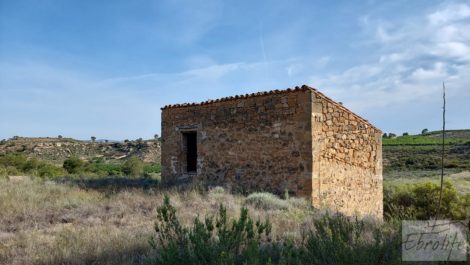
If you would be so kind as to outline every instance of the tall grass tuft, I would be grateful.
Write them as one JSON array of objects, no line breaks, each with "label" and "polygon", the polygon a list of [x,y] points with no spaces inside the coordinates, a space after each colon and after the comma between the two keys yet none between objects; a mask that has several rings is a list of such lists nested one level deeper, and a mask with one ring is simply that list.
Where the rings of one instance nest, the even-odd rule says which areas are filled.
[{"label": "tall grass tuft", "polygon": [[280,198],[273,194],[265,192],[260,192],[256,193],[253,193],[248,196],[245,201],[246,204],[251,205],[258,209],[269,210],[287,210],[289,207],[289,202],[285,200],[280,199]]}]

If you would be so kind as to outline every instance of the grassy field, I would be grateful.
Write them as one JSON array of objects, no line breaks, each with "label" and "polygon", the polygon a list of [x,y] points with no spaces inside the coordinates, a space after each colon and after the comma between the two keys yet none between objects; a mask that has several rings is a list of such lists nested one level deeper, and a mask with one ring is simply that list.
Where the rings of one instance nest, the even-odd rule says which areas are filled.
[{"label": "grassy field", "polygon": [[[394,145],[437,145],[442,144],[442,131],[435,131],[420,135],[407,135],[391,138],[383,137],[383,146]],[[445,144],[448,145],[461,144],[470,143],[470,130],[450,130],[446,131],[446,135]]]},{"label": "grassy field", "polygon": [[[381,251],[400,248],[393,241],[398,232],[399,219],[389,219],[383,223],[367,219],[362,223],[333,219],[325,219],[325,211],[312,208],[306,200],[297,198],[281,199],[271,194],[255,193],[246,197],[217,188],[208,191],[186,188],[164,188],[159,183],[160,165],[147,163],[138,163],[139,173],[147,177],[116,177],[125,173],[125,165],[99,162],[79,162],[78,173],[63,178],[66,168],[51,166],[47,162],[6,155],[0,161],[0,264],[155,264],[156,252],[148,241],[157,235],[154,225],[165,194],[169,195],[179,220],[184,227],[191,227],[196,217],[216,216],[221,202],[225,205],[229,218],[235,218],[240,215],[242,207],[246,207],[253,220],[269,220],[272,226],[269,240],[261,242],[265,246],[278,241],[281,248],[272,250],[269,255],[305,256],[310,251],[311,259],[318,259],[316,264],[363,264],[373,257],[380,261],[389,254],[388,262],[378,262],[382,264],[401,264],[395,252],[380,255]],[[435,193],[440,173],[440,146],[433,143],[439,140],[439,133],[432,132],[424,136],[399,137],[383,144],[384,168],[384,186],[387,192],[386,205],[402,201],[419,203],[423,193]],[[468,129],[450,133],[453,138],[446,147],[445,177],[455,188],[450,207],[458,214],[465,212],[470,215],[470,145],[465,144]],[[413,209],[427,217],[430,206],[425,205]],[[30,174],[37,177],[5,177],[12,172]],[[386,216],[401,216],[398,218],[413,218],[387,209]],[[435,185],[425,189],[412,189],[425,182],[429,182]],[[289,262],[282,261],[277,260],[274,264],[296,264],[293,259]],[[379,244],[373,240],[377,232],[382,238]],[[54,172],[41,177],[41,172]],[[395,187],[398,193],[390,193]],[[339,263],[336,258],[344,260]]]},{"label": "grassy field", "polygon": [[[386,176],[384,183],[385,186],[405,186],[423,182],[429,182],[438,184],[440,181],[440,172],[436,171],[415,171],[405,173],[395,172],[396,176]],[[466,171],[454,173],[452,171],[445,174],[444,178],[452,183],[461,194],[470,193],[470,171]]]},{"label": "grassy field", "polygon": [[[27,179],[17,180],[0,180],[0,264],[145,264],[151,251],[148,241],[154,233],[153,227],[156,216],[155,209],[162,204],[164,193],[169,194],[173,204],[178,210],[178,215],[185,224],[190,224],[198,215],[215,214],[220,202],[224,202],[230,217],[239,214],[241,206],[245,205],[255,218],[267,218],[272,221],[272,237],[286,237],[301,241],[300,232],[318,215],[303,199],[277,200],[270,204],[254,206],[245,203],[246,197],[228,194],[220,189],[204,194],[194,191],[160,190],[156,187],[138,188],[129,188],[118,182],[101,188],[61,184],[49,181]],[[288,207],[279,209],[278,203]]]},{"label": "grassy field", "polygon": [[[363,264],[376,264],[372,260],[385,264],[400,264],[398,257],[399,241],[395,240],[399,233],[397,219],[381,223],[367,218],[359,222],[354,219],[325,219],[325,210],[313,209],[307,200],[299,198],[281,199],[271,194],[261,193],[254,193],[246,197],[241,195],[232,194],[219,187],[209,190],[164,188],[146,179],[92,179],[78,181],[74,179],[55,182],[45,180],[16,177],[9,179],[0,179],[0,264],[150,264],[155,264],[156,252],[148,242],[156,235],[154,227],[158,210],[162,205],[165,194],[169,195],[177,213],[178,220],[184,227],[189,227],[197,217],[217,216],[220,204],[224,204],[229,218],[236,218],[240,213],[242,207],[246,207],[253,220],[269,220],[271,225],[269,239],[260,244],[278,244],[268,255],[276,256],[278,252],[288,256],[291,252],[300,257],[306,258],[319,259],[315,264],[322,264],[321,259],[340,258],[344,261],[336,264],[354,264],[354,260]],[[466,173],[453,176],[457,181],[466,181],[470,174]],[[299,264],[293,261],[285,263],[281,260],[273,264]],[[316,249],[321,246],[329,249]],[[375,250],[374,259],[370,256]],[[395,185],[386,181],[386,185]],[[375,241],[378,234],[381,239]],[[402,180],[395,180],[403,185]]]},{"label": "grassy field", "polygon": [[[383,153],[384,175],[385,184],[393,185],[407,185],[418,182],[429,181],[435,183],[439,181],[441,172],[441,157],[442,147],[440,144],[441,131],[427,133],[426,135],[419,135],[403,136],[392,139],[384,138]],[[470,192],[470,176],[469,178],[470,167],[470,130],[455,130],[446,132],[447,141],[445,147],[445,153],[444,166],[445,178],[455,185],[461,193],[465,193]]]}]

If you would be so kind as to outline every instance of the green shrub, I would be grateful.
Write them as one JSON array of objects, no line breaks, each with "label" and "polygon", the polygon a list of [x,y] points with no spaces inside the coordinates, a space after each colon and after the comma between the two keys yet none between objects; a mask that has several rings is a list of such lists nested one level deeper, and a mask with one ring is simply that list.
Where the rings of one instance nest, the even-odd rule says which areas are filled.
[{"label": "green shrub", "polygon": [[208,265],[212,264],[216,265],[221,264],[261,264],[260,261],[264,261],[264,265],[269,258],[269,256],[260,251],[262,241],[267,239],[271,231],[271,225],[269,221],[255,221],[249,217],[247,209],[242,208],[239,218],[235,220],[228,220],[226,210],[221,204],[220,206],[217,218],[207,217],[202,221],[197,217],[190,228],[181,225],[176,215],[176,210],[170,203],[169,197],[165,195],[164,204],[157,209],[157,220],[155,224],[156,237],[150,240],[151,247],[157,251],[157,255],[153,261],[157,264],[195,264]]},{"label": "green shrub", "polygon": [[44,163],[38,168],[37,173],[38,175],[43,178],[49,178],[64,175],[65,173],[63,169],[49,164]]},{"label": "green shrub", "polygon": [[[413,219],[426,220],[436,216],[439,202],[440,185],[430,182],[424,182],[405,187],[398,187],[386,188],[384,191],[384,215],[389,219],[395,218],[402,219]],[[445,218],[458,219],[462,219],[470,215],[465,209],[466,197],[460,195],[452,184],[448,181],[444,182],[440,215]]]},{"label": "green shrub", "polygon": [[148,164],[144,165],[144,173],[161,173],[161,166],[160,164],[152,163],[153,164]]},{"label": "green shrub", "polygon": [[95,174],[99,176],[121,176],[122,174],[122,164],[106,163],[102,160],[96,160],[92,163],[89,163],[85,168],[85,172],[90,172]]},{"label": "green shrub", "polygon": [[0,167],[2,167],[6,170],[6,174],[11,176],[16,175],[23,175],[45,177],[54,177],[64,175],[65,173],[63,169],[35,158],[28,158],[24,155],[12,154],[8,154],[6,155],[0,156]]},{"label": "green shrub", "polygon": [[10,176],[15,176],[20,174],[20,172],[16,167],[12,166],[7,166],[6,168],[7,172],[7,175]]},{"label": "green shrub", "polygon": [[26,172],[30,172],[38,169],[41,164],[39,160],[35,158],[31,158],[26,161],[26,162],[23,166],[22,171]]},{"label": "green shrub", "polygon": [[239,218],[228,220],[225,208],[221,204],[216,218],[209,216],[202,220],[197,216],[191,226],[187,227],[183,226],[177,216],[176,208],[171,205],[169,198],[165,196],[163,205],[157,208],[157,219],[155,223],[155,230],[156,234],[149,242],[156,254],[149,258],[150,264],[239,264],[372,264],[401,264],[401,236],[398,227],[381,225],[348,218],[341,215],[327,215],[313,221],[314,229],[305,230],[304,239],[296,243],[286,238],[281,237],[274,239],[270,239],[271,225],[269,221],[254,221],[249,215],[247,209],[242,207]]},{"label": "green shrub", "polygon": [[159,173],[146,173],[143,175],[147,178],[151,178],[149,179],[155,180],[159,182],[161,182],[161,174]]},{"label": "green shrub", "polygon": [[0,158],[0,165],[2,165],[6,167],[13,167],[19,170],[23,169],[26,163],[27,163],[27,159],[24,155],[14,154],[8,154],[4,155],[1,155]]},{"label": "green shrub", "polygon": [[258,209],[271,210],[285,210],[289,208],[289,203],[286,201],[281,199],[275,195],[270,193],[264,192],[260,192],[256,193],[253,193],[248,196],[245,201],[245,203],[253,206]]},{"label": "green shrub", "polygon": [[[305,257],[309,264],[369,264],[373,265],[378,264],[400,264],[401,254],[400,250],[401,248],[400,234],[395,232],[388,232],[382,227],[375,225],[371,228],[367,229],[367,225],[364,221],[357,219],[351,219],[341,215],[331,216],[327,214],[318,220],[314,220],[315,231],[309,231],[305,245]],[[367,237],[367,232],[371,233],[370,238]]]},{"label": "green shrub", "polygon": [[73,174],[81,173],[83,171],[85,163],[84,162],[84,161],[77,157],[73,156],[74,157],[70,157],[63,162],[63,167],[68,173]]},{"label": "green shrub", "polygon": [[133,177],[138,177],[143,175],[144,171],[144,165],[142,161],[138,158],[134,156],[133,156],[125,162],[122,168],[122,171],[125,175]]},{"label": "green shrub", "polygon": [[2,165],[0,165],[0,179],[2,178],[6,178],[8,175],[7,169]]}]

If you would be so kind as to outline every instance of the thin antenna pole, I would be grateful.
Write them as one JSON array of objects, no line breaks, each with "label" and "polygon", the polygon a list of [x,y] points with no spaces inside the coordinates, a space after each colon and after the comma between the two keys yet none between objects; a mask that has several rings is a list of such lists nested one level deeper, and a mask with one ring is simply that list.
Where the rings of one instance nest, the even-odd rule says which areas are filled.
[{"label": "thin antenna pole", "polygon": [[439,218],[441,212],[441,208],[443,189],[444,171],[444,167],[445,147],[445,116],[446,108],[445,89],[445,84],[443,81],[443,114],[442,119],[443,123],[442,132],[442,144],[441,163],[441,170],[440,187],[439,202],[438,206],[437,217]]}]

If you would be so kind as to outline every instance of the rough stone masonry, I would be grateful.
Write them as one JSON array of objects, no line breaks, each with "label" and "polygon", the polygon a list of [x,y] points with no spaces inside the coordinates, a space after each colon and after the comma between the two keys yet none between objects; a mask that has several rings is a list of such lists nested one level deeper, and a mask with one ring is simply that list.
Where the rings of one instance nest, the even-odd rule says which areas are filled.
[{"label": "rough stone masonry", "polygon": [[270,91],[231,97],[197,103],[165,106],[162,110],[162,179],[166,182],[190,181],[207,185],[221,185],[248,192],[255,191],[266,191],[282,195],[286,191],[293,195],[311,198],[313,207],[327,208],[350,215],[369,215],[382,218],[383,206],[383,193],[381,131],[365,120],[313,88],[304,85],[293,89]]}]

